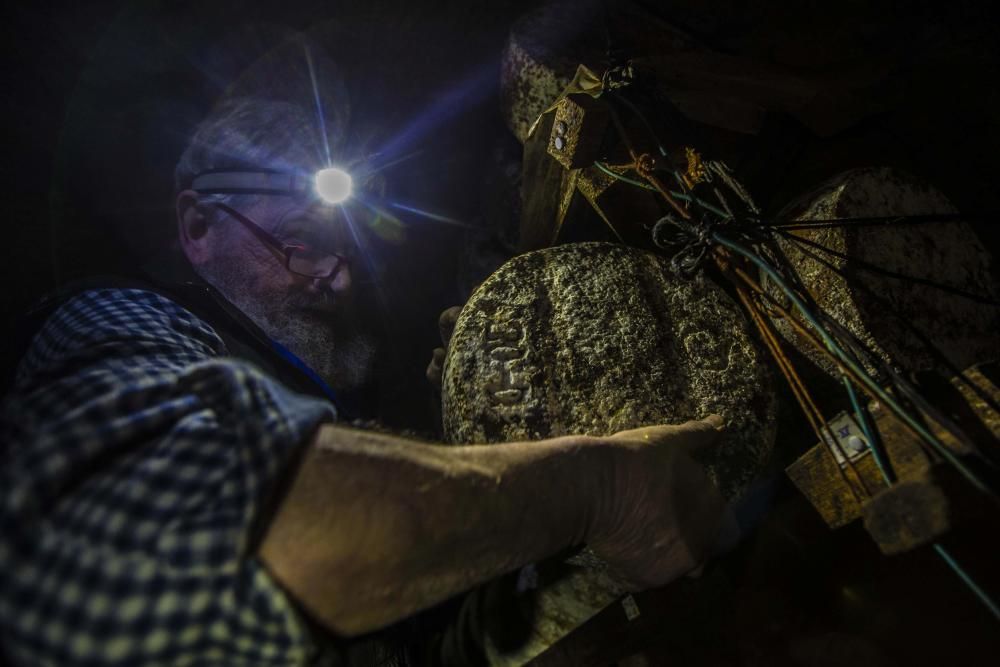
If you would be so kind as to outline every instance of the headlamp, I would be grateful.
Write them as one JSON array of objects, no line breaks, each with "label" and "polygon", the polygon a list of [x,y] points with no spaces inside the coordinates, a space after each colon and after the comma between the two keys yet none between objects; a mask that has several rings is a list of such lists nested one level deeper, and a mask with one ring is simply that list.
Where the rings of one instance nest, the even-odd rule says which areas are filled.
[{"label": "headlamp", "polygon": [[331,204],[341,203],[349,198],[352,193],[352,177],[346,172],[338,168],[330,167],[317,171],[314,180],[316,193],[324,201]]},{"label": "headlamp", "polygon": [[253,194],[276,195],[303,195],[311,192],[325,203],[336,204],[344,202],[351,196],[353,184],[351,176],[344,170],[334,167],[327,167],[316,172],[311,179],[299,173],[264,169],[219,169],[202,172],[193,178],[190,188],[202,194]]}]

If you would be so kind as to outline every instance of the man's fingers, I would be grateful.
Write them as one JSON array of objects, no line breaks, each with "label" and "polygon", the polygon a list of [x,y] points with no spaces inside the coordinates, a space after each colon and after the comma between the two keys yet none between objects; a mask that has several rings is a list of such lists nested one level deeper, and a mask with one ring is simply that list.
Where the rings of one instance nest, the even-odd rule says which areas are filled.
[{"label": "man's fingers", "polygon": [[462,306],[454,306],[443,311],[440,315],[438,321],[439,334],[444,348],[434,348],[432,359],[426,370],[426,378],[435,388],[440,389],[441,385],[441,379],[446,352],[445,348],[447,347],[453,334],[458,317],[462,309]]},{"label": "man's fingers", "polygon": [[664,444],[674,448],[678,448],[689,454],[700,451],[716,443],[721,433],[720,429],[716,428],[713,423],[702,421],[694,421],[672,427],[651,427],[652,432],[647,439],[644,435],[643,440],[653,444]]},{"label": "man's fingers", "polygon": [[725,428],[725,423],[721,416],[713,414],[702,420],[690,421],[677,427],[680,432],[675,443],[689,453],[696,452],[716,443]]},{"label": "man's fingers", "polygon": [[707,422],[714,428],[719,431],[724,430],[726,425],[724,418],[720,415],[716,414],[710,414],[701,421]]},{"label": "man's fingers", "polygon": [[700,578],[704,571],[705,567],[704,562],[690,571],[685,576],[689,578],[696,579]]},{"label": "man's fingers", "polygon": [[697,451],[714,443],[725,429],[725,423],[721,416],[713,414],[702,420],[695,420],[677,425],[661,425],[642,427],[618,433],[611,437],[617,438],[641,441],[652,444],[667,442],[672,446],[679,447],[690,453]]},{"label": "man's fingers", "polygon": [[432,354],[432,358],[425,372],[427,379],[431,385],[440,390],[442,378],[443,368],[446,353],[443,348],[435,348]]},{"label": "man's fingers", "polygon": [[440,367],[443,367],[446,355],[446,352],[444,348],[435,348],[432,352],[432,361]]},{"label": "man's fingers", "polygon": [[444,346],[447,346],[453,333],[459,315],[463,306],[454,306],[445,310],[440,314],[438,322],[440,337]]}]

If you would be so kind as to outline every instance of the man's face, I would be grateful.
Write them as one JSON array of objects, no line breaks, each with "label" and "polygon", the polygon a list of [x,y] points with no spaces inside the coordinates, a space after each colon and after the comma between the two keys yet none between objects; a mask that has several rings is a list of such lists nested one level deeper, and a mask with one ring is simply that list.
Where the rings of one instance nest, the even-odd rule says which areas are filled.
[{"label": "man's face", "polygon": [[212,230],[210,257],[199,267],[201,274],[272,338],[286,346],[324,377],[334,389],[348,389],[361,385],[369,374],[374,354],[373,338],[368,323],[372,299],[367,297],[367,280],[360,275],[362,255],[355,236],[342,209],[315,201],[282,196],[260,196],[252,206],[234,208],[286,244],[299,244],[352,258],[339,264],[332,276],[320,279],[295,274],[286,269],[284,257],[266,244],[245,226],[221,210]]}]

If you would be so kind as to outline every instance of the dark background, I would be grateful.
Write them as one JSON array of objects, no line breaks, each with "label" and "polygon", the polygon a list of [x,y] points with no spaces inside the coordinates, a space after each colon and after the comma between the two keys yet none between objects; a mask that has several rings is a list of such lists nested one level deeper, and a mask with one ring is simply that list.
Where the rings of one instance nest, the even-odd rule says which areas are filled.
[{"label": "dark background", "polygon": [[[131,272],[173,239],[172,172],[191,130],[232,80],[291,31],[307,34],[335,62],[351,103],[353,137],[377,147],[391,142],[399,155],[420,151],[416,158],[388,172],[390,194],[398,200],[475,226],[485,177],[496,142],[519,147],[503,126],[498,108],[499,60],[509,24],[526,3],[315,2],[250,3],[210,0],[203,2],[118,2],[27,4],[10,8],[4,21],[6,58],[4,107],[6,208],[2,220],[0,316],[5,326],[46,291],[84,275]],[[395,423],[430,432],[436,426],[423,371],[437,340],[437,314],[461,299],[455,277],[457,256],[467,233],[463,228],[409,216],[410,228],[404,245],[384,245],[378,259],[391,267],[386,286],[397,356],[403,360]],[[335,82],[320,80],[328,94]],[[291,64],[304,71],[304,59]]]},{"label": "dark background", "polygon": [[[0,323],[6,329],[32,302],[51,288],[81,276],[131,270],[170,241],[172,230],[172,169],[190,130],[221,92],[217,81],[232,77],[290,28],[315,35],[340,67],[359,132],[377,138],[406,136],[420,155],[390,174],[390,190],[401,200],[487,229],[477,236],[488,236],[511,186],[496,155],[517,157],[519,147],[502,122],[498,96],[500,55],[511,23],[537,2],[367,0],[358,3],[297,0],[263,4],[205,0],[198,2],[100,2],[15,5],[4,10],[3,166],[4,206],[0,219]],[[1000,211],[996,184],[998,65],[995,12],[987,2],[908,3],[683,0],[639,3],[719,51],[814,75],[841,76],[875,70],[885,73],[868,92],[881,110],[834,137],[817,137],[787,118],[774,117],[759,137],[743,141],[733,166],[750,176],[758,198],[773,212],[795,194],[845,168],[875,164],[897,165],[937,185],[964,211]],[[786,656],[791,637],[812,638],[813,664],[928,664],[977,664],[997,636],[994,622],[934,558],[920,553],[895,559],[881,558],[859,527],[830,534],[803,503],[782,505],[765,525],[762,540],[750,546],[739,579],[755,593],[716,605],[729,610],[728,622],[702,609],[698,627],[742,627],[715,634],[739,644],[744,664],[775,664],[769,651]],[[433,394],[423,385],[423,368],[437,340],[437,312],[463,300],[471,283],[461,261],[477,235],[453,226],[414,222],[405,245],[385,248],[400,367],[395,424],[430,434],[436,429]],[[663,647],[663,655],[685,655],[691,664],[713,664],[711,653],[683,647],[696,633],[691,616]],[[976,229],[995,251],[997,227],[989,221]],[[612,648],[650,639],[603,640],[599,631],[591,638]]]},{"label": "dark background", "polygon": [[[5,325],[48,289],[83,275],[130,270],[173,239],[172,168],[191,129],[234,77],[292,29],[312,36],[339,67],[351,103],[353,131],[377,144],[397,138],[420,155],[388,173],[390,192],[400,200],[486,229],[518,211],[497,211],[512,183],[500,173],[521,150],[500,119],[499,60],[511,24],[538,1],[409,3],[398,0],[258,3],[208,0],[25,4],[8,7],[3,21],[6,61],[3,102],[5,207],[0,228],[0,323]],[[937,185],[964,211],[996,210],[995,157],[1000,141],[996,123],[998,51],[991,3],[752,2],[736,0],[649,2],[638,3],[712,48],[806,75],[845,79],[879,72],[864,94],[880,111],[835,136],[817,137],[793,121],[774,114],[757,137],[742,140],[730,162],[771,210],[843,168],[881,163],[899,166]],[[416,218],[404,245],[384,248],[383,260],[393,268],[387,284],[406,384],[418,388],[429,351],[436,343],[436,318],[441,309],[462,301],[478,276],[463,265],[473,232]],[[427,404],[418,402],[400,421],[421,420]],[[978,227],[989,245],[996,246],[995,224]],[[588,0],[595,18],[609,8]]]}]

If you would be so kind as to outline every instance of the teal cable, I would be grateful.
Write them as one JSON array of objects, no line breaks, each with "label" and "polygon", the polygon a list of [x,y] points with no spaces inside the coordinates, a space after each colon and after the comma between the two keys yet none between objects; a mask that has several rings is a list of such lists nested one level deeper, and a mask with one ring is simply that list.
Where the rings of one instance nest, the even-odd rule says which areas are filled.
[{"label": "teal cable", "polygon": [[893,481],[892,477],[889,472],[891,469],[891,465],[887,458],[877,445],[875,440],[874,433],[861,405],[853,386],[850,381],[846,376],[842,376],[842,380],[847,390],[852,406],[862,430],[867,440],[874,459],[887,485],[891,485]]},{"label": "teal cable", "polygon": [[[694,201],[698,204],[726,220],[731,220],[732,216],[727,212],[699,198],[694,198]],[[677,181],[683,186],[683,182],[680,174],[675,170],[673,173]],[[671,192],[672,195],[680,194]]]},{"label": "teal cable", "polygon": [[[963,582],[966,586],[992,613],[996,619],[1000,621],[1000,607],[996,603],[961,566],[940,543],[934,543],[933,546],[936,552]],[[888,473],[887,462],[883,460],[883,453],[877,448],[867,419],[862,410],[855,391],[848,378],[842,377],[862,429],[868,441],[875,461],[887,484],[891,485],[892,481]]]},{"label": "teal cable", "polygon": [[[714,213],[724,219],[728,220],[732,218],[728,213],[699,198],[694,198],[694,201],[699,205]],[[671,192],[671,194],[676,196],[678,193]]]},{"label": "teal cable", "polygon": [[958,470],[978,489],[990,495],[994,495],[990,488],[972,471],[965,466],[946,446],[941,443],[918,422],[904,411],[886,392],[847,356],[830,336],[828,332],[819,324],[799,297],[785,282],[774,269],[748,249],[713,232],[712,237],[717,243],[734,251],[749,260],[768,275],[786,294],[806,320],[810,323],[830,349],[857,375],[880,400],[893,408],[897,415],[913,429],[926,442]]},{"label": "teal cable", "polygon": [[[1000,607],[978,584],[940,543],[934,543],[933,546],[936,552],[963,582],[970,591],[989,609],[996,619],[1000,621]],[[862,429],[869,442],[874,459],[887,484],[891,485],[892,481],[888,473],[887,462],[883,460],[883,453],[877,448],[866,416],[862,411],[855,391],[848,378],[842,377]]]},{"label": "teal cable", "polygon": [[1000,622],[1000,607],[975,581],[959,564],[943,546],[938,543],[934,543],[933,547],[938,554],[980,600],[986,606],[987,606],[995,618]]},{"label": "teal cable", "polygon": [[[655,192],[657,190],[654,187],[640,181],[635,180],[613,171],[596,160],[594,164],[599,170],[616,179],[633,185],[647,189]],[[682,199],[690,201],[690,199],[685,195],[680,195]],[[673,195],[676,193],[670,193]]]},{"label": "teal cable", "polygon": [[[646,183],[627,177],[612,170],[607,167],[600,162],[595,161],[593,165],[606,174],[618,180],[652,191],[657,192],[656,188]],[[698,198],[693,198],[686,194],[674,191],[667,191],[675,198],[684,201],[697,203],[697,204],[726,219],[731,217],[728,213]]]},{"label": "teal cable", "polygon": [[[843,362],[856,372],[884,402],[895,407],[898,415],[909,423],[914,422],[884,391],[852,362],[811,315],[798,297],[766,262],[757,257],[751,252],[737,243],[729,241],[716,233],[712,233],[715,241],[747,258],[767,274],[789,297],[803,316],[807,319],[821,336],[829,348],[840,356]],[[941,544],[933,543],[934,550],[990,611],[996,619],[1000,621],[1000,607],[961,566]],[[936,448],[979,489],[989,493],[989,489],[940,443],[934,443]],[[860,407],[857,397],[848,381],[844,378],[850,396],[857,411]],[[922,428],[916,429],[927,440],[931,440]],[[886,472],[876,455],[876,461],[885,477]]]}]

